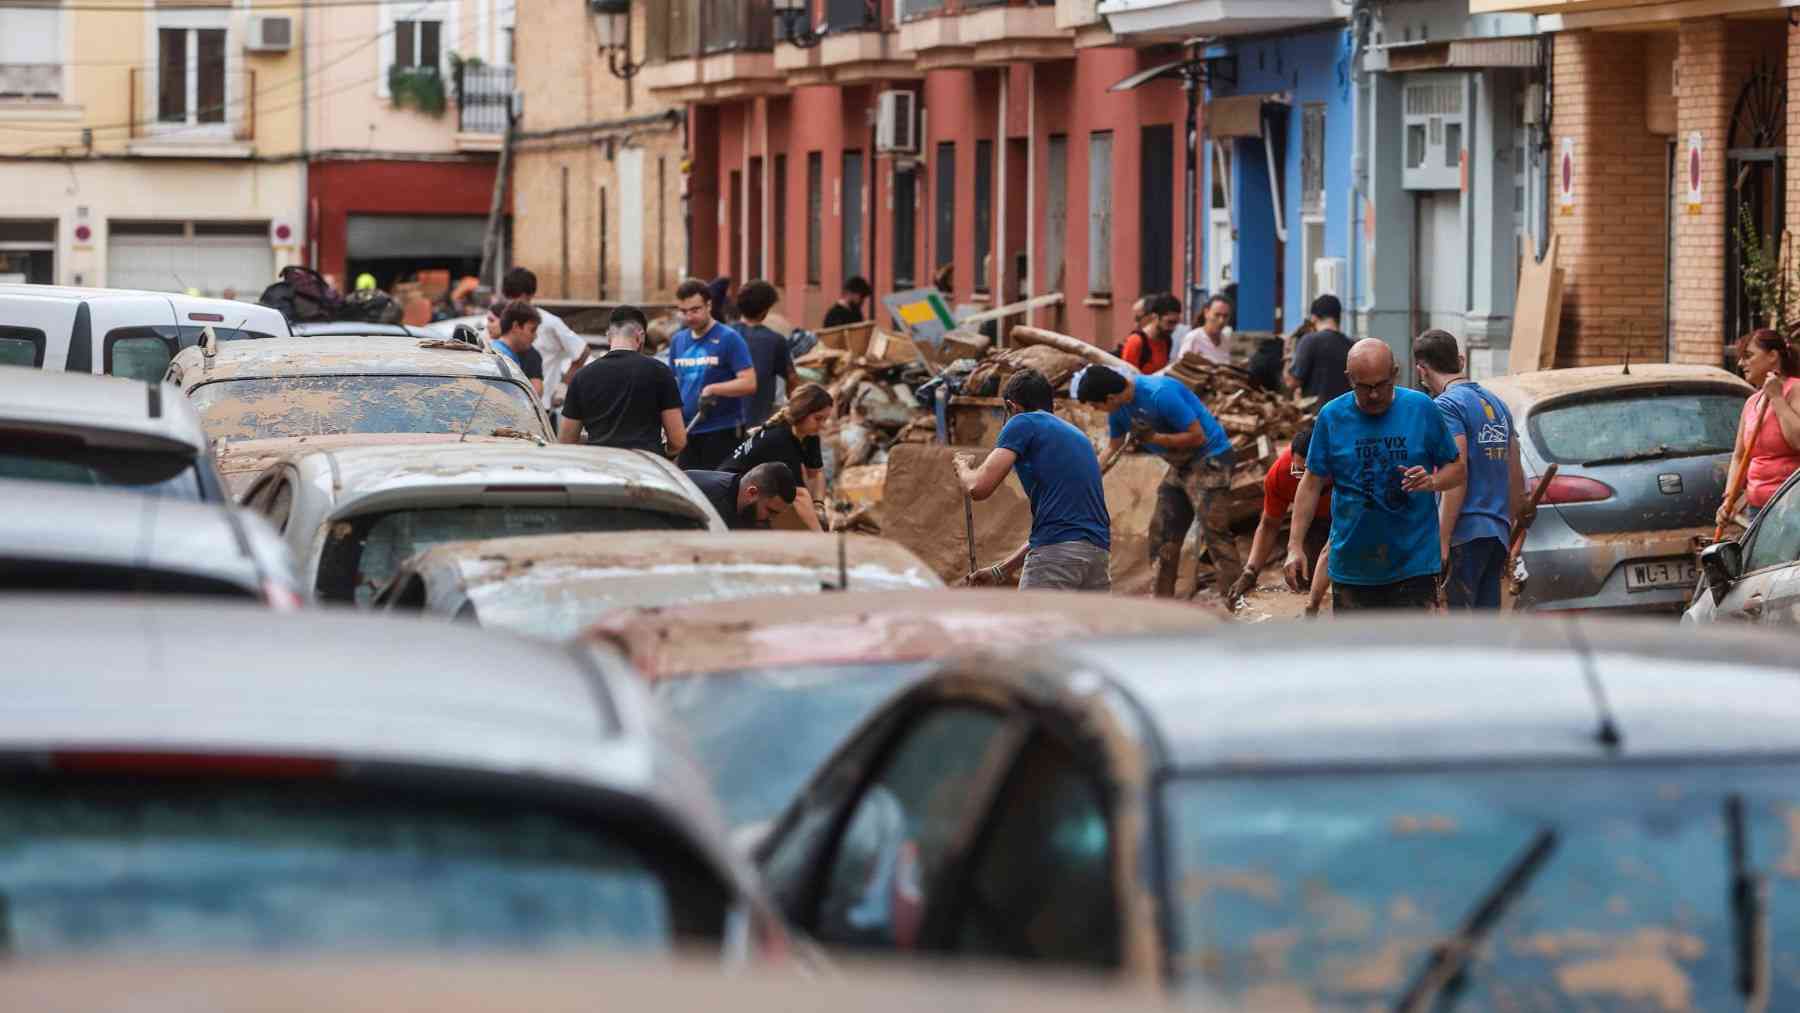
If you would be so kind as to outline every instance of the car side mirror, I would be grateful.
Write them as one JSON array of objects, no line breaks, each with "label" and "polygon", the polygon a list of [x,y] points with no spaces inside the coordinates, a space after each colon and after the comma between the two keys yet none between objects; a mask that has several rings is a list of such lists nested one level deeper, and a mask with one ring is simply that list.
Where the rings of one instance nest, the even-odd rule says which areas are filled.
[{"label": "car side mirror", "polygon": [[1743,547],[1738,541],[1721,541],[1703,549],[1699,556],[1699,562],[1709,587],[1713,593],[1716,605],[1729,588],[1742,574],[1743,560]]},{"label": "car side mirror", "polygon": [[478,347],[481,345],[479,336],[473,327],[466,324],[458,324],[452,328],[453,339]]}]

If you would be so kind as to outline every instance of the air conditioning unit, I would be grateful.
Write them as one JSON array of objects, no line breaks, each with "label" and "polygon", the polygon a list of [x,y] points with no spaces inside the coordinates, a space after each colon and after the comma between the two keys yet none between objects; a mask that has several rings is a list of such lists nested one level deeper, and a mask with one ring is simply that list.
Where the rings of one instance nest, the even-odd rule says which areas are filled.
[{"label": "air conditioning unit", "polygon": [[1345,289],[1347,270],[1347,262],[1344,258],[1328,257],[1314,259],[1312,267],[1314,278],[1314,293],[1321,295],[1328,294],[1336,296],[1342,301],[1348,303],[1351,295]]},{"label": "air conditioning unit", "polygon": [[1456,76],[1409,75],[1403,92],[1403,187],[1409,190],[1455,190],[1461,187],[1461,159],[1466,143],[1464,97],[1464,82]]},{"label": "air conditioning unit", "polygon": [[293,48],[293,17],[284,15],[259,15],[251,18],[249,36],[245,49],[251,52],[287,52]]},{"label": "air conditioning unit", "polygon": [[886,91],[879,94],[877,122],[877,151],[885,153],[915,153],[919,152],[917,95],[909,91]]}]

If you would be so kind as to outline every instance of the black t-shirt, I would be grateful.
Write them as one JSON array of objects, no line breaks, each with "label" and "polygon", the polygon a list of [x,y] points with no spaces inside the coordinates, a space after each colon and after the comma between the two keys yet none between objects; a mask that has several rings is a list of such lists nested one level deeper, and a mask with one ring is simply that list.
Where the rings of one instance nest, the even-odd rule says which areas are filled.
[{"label": "black t-shirt", "polygon": [[736,505],[742,476],[731,472],[691,470],[684,472],[708,499],[730,529],[740,529],[766,527],[766,524],[759,524],[741,514]]},{"label": "black t-shirt", "polygon": [[821,440],[816,435],[803,438],[797,438],[790,426],[782,424],[763,427],[741,443],[722,466],[721,470],[740,475],[761,464],[772,461],[786,464],[797,481],[804,481],[803,467],[818,470],[823,468]]},{"label": "black t-shirt", "polygon": [[1317,397],[1319,406],[1349,391],[1351,386],[1346,374],[1347,357],[1353,342],[1346,336],[1336,330],[1321,330],[1303,337],[1296,348],[1290,371],[1299,381],[1303,396]]},{"label": "black t-shirt", "polygon": [[823,327],[828,328],[864,322],[860,310],[846,306],[841,302],[835,302],[828,311],[824,319]]},{"label": "black t-shirt", "polygon": [[563,417],[582,421],[587,444],[660,452],[663,448],[662,411],[683,407],[673,371],[666,364],[633,350],[611,350],[582,368],[570,381],[562,410]]},{"label": "black t-shirt", "polygon": [[792,368],[787,339],[774,330],[760,324],[744,326],[741,333],[749,349],[757,381],[757,392],[749,399],[746,425],[762,425],[773,413],[777,379],[786,377]]},{"label": "black t-shirt", "polygon": [[[522,352],[514,351],[523,372],[527,379],[543,379],[542,355],[534,348],[529,346]],[[547,402],[550,392],[546,390],[545,397]]]}]

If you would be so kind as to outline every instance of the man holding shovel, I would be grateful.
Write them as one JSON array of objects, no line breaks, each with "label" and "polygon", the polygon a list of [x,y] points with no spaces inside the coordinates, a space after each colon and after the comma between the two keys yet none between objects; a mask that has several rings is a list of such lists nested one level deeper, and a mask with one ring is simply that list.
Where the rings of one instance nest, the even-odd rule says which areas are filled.
[{"label": "man holding shovel", "polygon": [[[966,497],[977,502],[989,498],[1015,469],[1031,504],[1032,524],[1029,540],[1002,561],[970,573],[966,579],[970,584],[999,584],[1023,561],[1020,589],[1051,589],[1106,592],[1110,590],[1110,521],[1103,490],[1101,470],[1091,442],[1081,430],[1052,414],[1054,391],[1046,377],[1035,369],[1024,369],[1011,376],[1001,391],[1008,417],[993,451],[977,467],[971,455],[958,454],[953,462]],[[974,552],[972,514],[965,513],[972,561]]]}]

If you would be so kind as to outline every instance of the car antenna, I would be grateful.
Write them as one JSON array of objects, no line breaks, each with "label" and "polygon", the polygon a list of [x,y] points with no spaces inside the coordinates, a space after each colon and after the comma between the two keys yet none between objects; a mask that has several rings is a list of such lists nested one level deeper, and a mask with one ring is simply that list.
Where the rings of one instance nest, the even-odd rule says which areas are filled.
[{"label": "car antenna", "polygon": [[1570,617],[1568,624],[1571,639],[1581,663],[1584,680],[1599,717],[1599,723],[1595,733],[1595,739],[1610,751],[1617,751],[1623,745],[1623,738],[1595,666],[1592,651],[1578,622],[1574,617]]},{"label": "car antenna", "polygon": [[1622,373],[1624,375],[1630,375],[1630,347],[1629,340],[1627,340],[1624,353],[1624,363]]},{"label": "car antenna", "polygon": [[468,417],[465,421],[458,443],[466,442],[470,429],[491,388],[489,384],[483,382],[481,395],[475,403]]},{"label": "car antenna", "polygon": [[847,529],[840,528],[838,535],[838,559],[839,577],[838,590],[843,591],[848,590],[847,562]]}]

